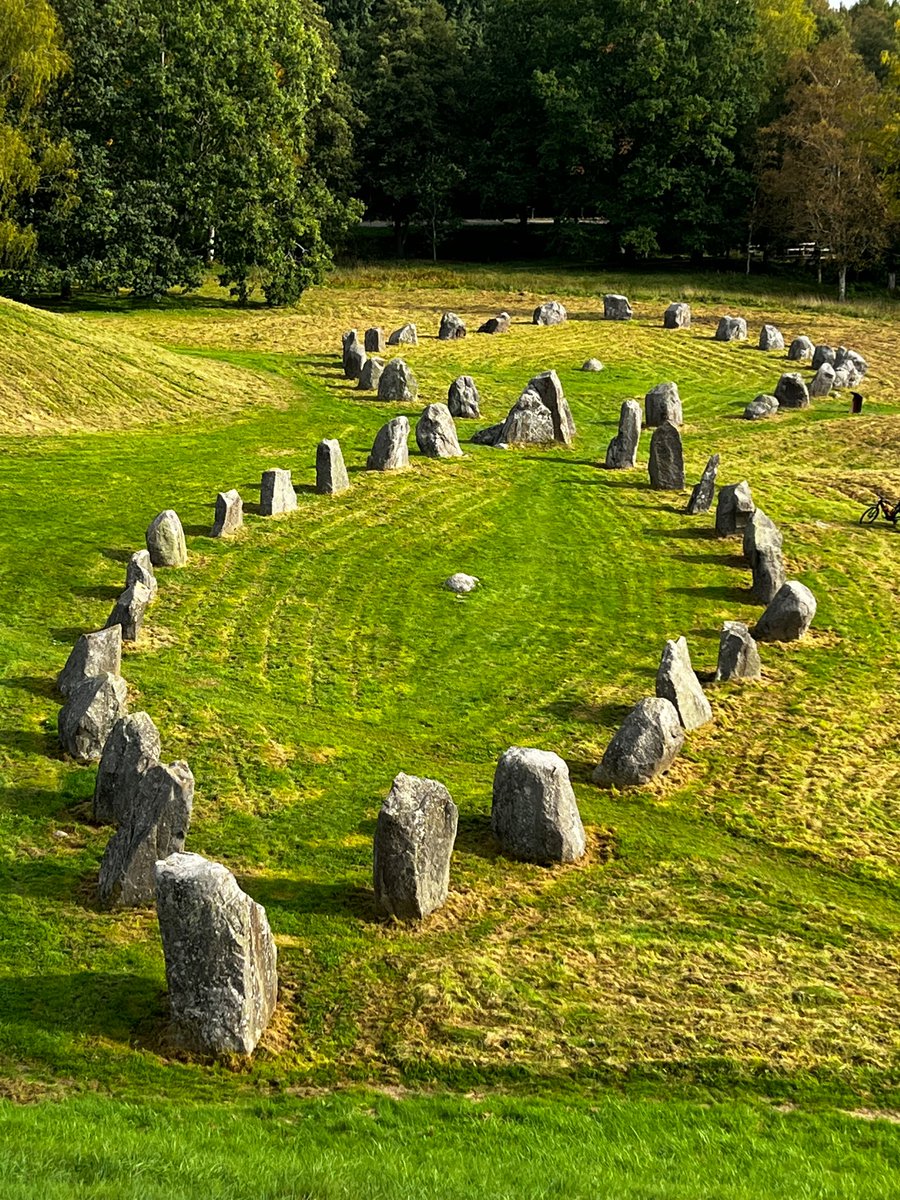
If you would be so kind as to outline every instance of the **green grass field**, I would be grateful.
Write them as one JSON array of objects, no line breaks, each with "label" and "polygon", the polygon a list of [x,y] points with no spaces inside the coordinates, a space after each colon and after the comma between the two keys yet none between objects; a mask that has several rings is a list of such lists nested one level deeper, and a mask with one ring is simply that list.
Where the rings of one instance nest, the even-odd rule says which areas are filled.
[{"label": "green grass field", "polygon": [[[115,304],[56,316],[0,305],[0,703],[0,1147],[0,1196],[101,1196],[357,1196],[876,1197],[900,1192],[895,1112],[900,1111],[900,715],[897,532],[855,523],[875,489],[900,498],[897,309],[866,302],[841,312],[824,300],[752,282],[488,270],[345,270],[289,312],[227,307],[201,296],[148,309]],[[89,822],[94,771],[59,758],[54,680],[77,634],[103,625],[149,520],[165,506],[177,509],[188,533],[189,567],[165,573],[141,643],[123,658],[133,710],[146,709],[160,728],[166,759],[187,758],[198,781],[189,849],[224,862],[267,911],[279,946],[280,1008],[251,1065],[232,1069],[172,1055],[167,1045],[164,966],[153,912],[99,912],[94,881],[109,831]],[[720,484],[749,479],[757,503],[783,528],[788,567],[819,599],[814,631],[802,643],[764,647],[761,684],[709,686],[715,722],[691,736],[670,774],[646,789],[620,794],[592,786],[589,774],[628,708],[652,690],[664,639],[685,634],[698,671],[713,671],[722,620],[756,618],[739,543],[714,538],[711,517],[687,518],[683,496],[648,489],[646,432],[636,472],[601,469],[622,401],[670,378],[681,388],[688,479],[696,481],[709,453],[721,453]],[[381,476],[363,470],[377,427],[401,410],[413,421],[462,372],[480,384],[484,420],[459,424],[461,439],[504,414],[533,373],[551,366],[561,375],[580,433],[572,449],[467,449],[454,463],[412,456],[409,472]],[[371,839],[379,806],[399,770],[441,779],[461,809],[448,905],[418,928],[378,923],[371,900]],[[555,871],[498,858],[488,831],[493,765],[511,743],[557,750],[568,762],[591,846],[585,862]],[[864,415],[851,419],[840,395],[762,424],[739,420],[743,406],[787,369],[783,357],[754,349],[760,324],[771,319],[786,333],[856,347],[870,360]],[[417,320],[422,344],[404,352],[421,384],[416,406],[382,405],[341,378],[340,332]],[[340,498],[313,494],[315,444],[324,436],[340,438],[353,486]],[[253,515],[262,469],[291,468],[300,511],[278,520]],[[471,325],[505,307],[516,321],[509,335],[438,344],[433,334],[447,306]],[[237,486],[250,510],[243,533],[228,543],[208,538],[216,492]],[[627,290],[637,313],[628,326],[600,321],[603,290]],[[551,295],[568,304],[569,324],[541,330],[527,323],[534,305]],[[729,310],[749,318],[748,345],[712,342],[717,316]],[[663,331],[662,307],[683,294],[695,305],[692,331]],[[456,569],[480,576],[482,589],[458,600],[439,586]],[[592,355],[607,364],[599,376],[577,370]]]}]

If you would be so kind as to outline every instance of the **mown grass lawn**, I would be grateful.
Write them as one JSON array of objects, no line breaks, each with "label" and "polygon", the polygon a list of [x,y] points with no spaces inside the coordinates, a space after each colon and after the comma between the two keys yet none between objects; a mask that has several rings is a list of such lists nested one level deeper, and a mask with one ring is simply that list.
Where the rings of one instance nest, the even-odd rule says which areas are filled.
[{"label": "mown grass lawn", "polygon": [[[885,1195],[897,1140],[887,1124],[768,1112],[763,1102],[869,1111],[898,1107],[900,852],[897,534],[886,526],[860,529],[855,518],[875,488],[900,496],[896,317],[875,307],[844,315],[817,301],[698,281],[692,331],[663,331],[662,301],[679,297],[673,281],[414,271],[345,273],[286,313],[188,303],[81,315],[78,337],[144,338],[165,349],[166,400],[129,373],[129,396],[146,386],[150,425],[37,433],[0,438],[0,660],[3,664],[0,746],[0,1069],[12,1101],[54,1097],[60,1104],[3,1110],[4,1134],[21,1147],[0,1186],[15,1196],[17,1162],[72,1195],[83,1166],[43,1156],[67,1128],[84,1153],[83,1185],[127,1196],[114,1172],[138,1153],[129,1113],[167,1129],[194,1113],[197,1135],[179,1143],[210,1196],[243,1194],[207,1157],[208,1133],[232,1109],[260,1129],[260,1106],[304,1088],[356,1084],[512,1093],[556,1167],[509,1144],[530,1163],[521,1189],[489,1136],[484,1166],[464,1172],[455,1140],[473,1119],[461,1098],[377,1101],[419,1149],[384,1159],[352,1132],[328,1174],[315,1165],[337,1112],[359,1131],[369,1099],[290,1100],[289,1119],[316,1131],[293,1192],[277,1189],[297,1147],[281,1147],[261,1195],[463,1195],[606,1195]],[[164,970],[153,913],[101,914],[93,887],[108,832],[89,822],[94,771],[60,760],[53,680],[78,632],[102,626],[151,517],[171,505],[188,529],[190,566],[166,573],[142,643],[124,658],[132,709],[151,713],[169,759],[187,758],[198,780],[190,849],[225,862],[267,910],[279,944],[282,1003],[251,1067],[236,1071],[172,1057],[166,1045]],[[810,585],[820,603],[813,634],[799,645],[764,647],[761,684],[709,687],[714,716],[663,780],[637,792],[614,794],[591,785],[590,772],[624,713],[652,687],[664,639],[687,635],[697,670],[712,671],[723,619],[755,619],[739,543],[716,540],[710,517],[686,518],[683,496],[648,489],[644,433],[638,471],[609,474],[601,466],[622,402],[669,378],[681,387],[689,478],[720,452],[720,483],[749,479],[757,503],[783,527],[790,575]],[[486,425],[502,416],[534,372],[557,368],[580,429],[571,450],[473,448],[452,464],[413,457],[409,472],[379,477],[362,469],[376,429],[391,416],[443,398],[455,374],[475,375]],[[370,898],[371,840],[379,805],[398,770],[433,776],[448,786],[462,814],[447,907],[416,929],[377,923]],[[497,857],[488,830],[495,758],[512,743],[554,749],[568,760],[591,848],[584,864],[552,871]],[[786,332],[856,347],[870,360],[864,416],[850,419],[842,396],[761,424],[739,420],[745,402],[774,387],[785,360],[754,349],[760,324],[771,319]],[[381,405],[342,379],[337,357],[344,328],[418,321],[422,343],[404,353],[420,381],[418,404]],[[216,491],[237,486],[251,510],[263,468],[292,468],[300,511],[280,520],[249,515],[243,534],[224,544],[207,537]],[[338,436],[351,472],[351,492],[331,499],[312,493],[315,444]],[[433,337],[445,306],[474,325],[503,307],[516,319],[509,335],[442,344]],[[598,1160],[592,1189],[572,1184],[599,1135],[586,1096],[636,1133]],[[569,305],[570,323],[547,331],[527,324],[533,305],[553,294]],[[604,323],[598,291],[623,289],[635,299],[634,323]],[[721,346],[710,338],[722,311],[749,317],[751,343]],[[178,356],[222,398],[220,411],[175,381]],[[480,576],[482,589],[458,600],[439,586],[456,569]],[[747,1152],[728,1140],[749,1112],[763,1133]],[[442,1135],[421,1154],[431,1104],[448,1113]],[[715,1150],[691,1191],[689,1169],[704,1138]],[[235,1135],[226,1151],[238,1174],[255,1154]],[[436,1172],[405,1193],[403,1162]],[[65,411],[66,373],[55,374],[50,413]],[[723,1156],[749,1161],[714,1190]],[[94,1145],[87,1132],[95,1119],[117,1132]],[[0,378],[10,379],[9,337],[0,340]],[[592,355],[607,364],[599,376],[577,370]],[[246,386],[248,406],[234,412],[234,386]],[[15,428],[15,396],[2,415]],[[97,1089],[117,1102],[76,1096]]]}]

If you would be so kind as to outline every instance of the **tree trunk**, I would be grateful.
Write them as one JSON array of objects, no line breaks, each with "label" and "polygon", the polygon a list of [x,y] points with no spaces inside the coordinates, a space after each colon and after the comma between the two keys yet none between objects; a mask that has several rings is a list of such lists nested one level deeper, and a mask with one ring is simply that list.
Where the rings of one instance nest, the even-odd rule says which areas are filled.
[{"label": "tree trunk", "polygon": [[748,278],[751,273],[751,261],[752,235],[748,233],[748,237],[746,251],[746,261],[745,274]]},{"label": "tree trunk", "polygon": [[888,275],[888,289],[891,293],[896,290],[897,282],[897,277],[896,272],[891,271]]},{"label": "tree trunk", "polygon": [[838,298],[840,303],[846,301],[846,290],[847,266],[842,264],[839,268],[838,276],[839,292]]}]

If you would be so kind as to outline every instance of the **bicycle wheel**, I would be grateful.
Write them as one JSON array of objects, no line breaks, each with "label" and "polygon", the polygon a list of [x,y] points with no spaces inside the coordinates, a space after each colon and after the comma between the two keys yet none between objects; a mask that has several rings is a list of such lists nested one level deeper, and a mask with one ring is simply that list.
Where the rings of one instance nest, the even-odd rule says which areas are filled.
[{"label": "bicycle wheel", "polygon": [[872,524],[878,518],[880,511],[880,504],[874,504],[863,512],[859,519],[859,525],[865,525]]}]

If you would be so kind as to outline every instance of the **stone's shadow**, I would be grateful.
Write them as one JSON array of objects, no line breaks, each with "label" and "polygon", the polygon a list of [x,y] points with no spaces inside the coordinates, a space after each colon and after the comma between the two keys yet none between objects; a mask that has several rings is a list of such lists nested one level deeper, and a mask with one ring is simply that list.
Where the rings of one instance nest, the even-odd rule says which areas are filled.
[{"label": "stone's shadow", "polygon": [[[49,899],[76,906],[91,912],[102,912],[98,900],[97,868],[86,866],[84,855],[70,855],[56,856],[48,855],[32,859],[24,858],[16,861],[9,870],[7,882],[0,887],[0,894],[7,893],[32,898]],[[60,806],[60,796],[53,796],[56,803],[55,811],[44,814],[64,821],[73,814],[70,802]]]},{"label": "stone's shadow", "polygon": [[243,877],[237,875],[238,883],[250,896],[269,911],[281,909],[294,914],[299,913],[331,915],[344,914],[369,922],[378,920],[372,889],[350,881],[323,882],[283,877],[279,878]]},{"label": "stone's shadow", "polygon": [[[258,493],[261,491],[261,482],[258,481],[241,484],[239,489],[241,492],[246,491],[254,491]],[[246,509],[248,503],[244,501],[244,508]]]},{"label": "stone's shadow", "polygon": [[35,695],[56,699],[60,696],[57,690],[55,676],[19,676],[0,680],[0,686],[29,692]]},{"label": "stone's shadow", "polygon": [[716,564],[737,569],[750,569],[742,555],[713,554],[708,555],[681,553],[676,552],[670,556],[682,561],[706,564]]},{"label": "stone's shadow", "polygon": [[[718,540],[714,527],[698,526],[691,528],[686,528],[675,530],[658,530],[648,529],[644,531],[644,536],[670,540],[689,540],[693,539],[700,540]],[[683,509],[678,511],[683,513]]]},{"label": "stone's shadow", "polygon": [[261,505],[257,502],[244,502],[243,507],[243,513],[246,515],[254,515],[261,516]]},{"label": "stone's shadow", "polygon": [[[82,634],[98,631],[89,627],[54,627],[49,630],[52,640],[56,641],[74,644]],[[120,594],[117,590],[116,597]]]},{"label": "stone's shadow", "polygon": [[125,550],[118,548],[100,548],[100,555],[112,561],[119,562],[127,564],[135,551]]},{"label": "stone's shadow", "polygon": [[48,1032],[65,1031],[79,1036],[85,1033],[109,1038],[127,1047],[149,1044],[153,1040],[151,1031],[167,1013],[164,987],[161,980],[129,972],[125,974],[90,970],[82,971],[7,976],[0,978],[0,1007],[6,1024],[28,1026]]},{"label": "stone's shadow", "polygon": [[454,852],[468,853],[492,862],[502,857],[491,830],[490,816],[486,813],[472,816],[459,816]]},{"label": "stone's shadow", "polygon": [[207,524],[201,525],[194,524],[182,526],[186,535],[194,537],[202,537],[211,538],[211,524]]},{"label": "stone's shadow", "polygon": [[316,494],[316,487],[312,484],[294,484],[294,490],[296,494]]},{"label": "stone's shadow", "polygon": [[[562,720],[578,721],[613,728],[619,725],[631,709],[629,703],[613,702],[602,704],[590,704],[576,698],[553,701],[542,710]],[[637,672],[655,679],[656,672],[651,667]]]},{"label": "stone's shadow", "polygon": [[569,458],[549,458],[535,454],[524,454],[523,457],[528,461],[537,461],[545,464],[554,465],[560,467],[573,466],[584,466],[593,468],[597,470],[606,470],[605,465],[596,460],[592,460]]},{"label": "stone's shadow", "polygon": [[6,730],[0,730],[0,745],[29,754],[61,760],[62,752],[55,732],[28,730]]},{"label": "stone's shadow", "polygon": [[565,760],[568,767],[571,780],[584,784],[589,784],[595,787],[599,786],[592,779],[593,773],[602,758],[602,751],[600,751],[596,759],[588,760],[568,758]]},{"label": "stone's shadow", "polygon": [[108,585],[78,586],[71,588],[72,594],[102,600],[116,600],[124,589],[124,580],[123,585],[119,587]]},{"label": "stone's shadow", "polygon": [[671,593],[697,597],[700,596],[712,599],[719,599],[742,604],[752,603],[751,589],[734,587],[723,585],[700,585],[702,586],[679,587],[672,587],[667,590]]}]

